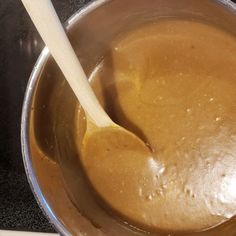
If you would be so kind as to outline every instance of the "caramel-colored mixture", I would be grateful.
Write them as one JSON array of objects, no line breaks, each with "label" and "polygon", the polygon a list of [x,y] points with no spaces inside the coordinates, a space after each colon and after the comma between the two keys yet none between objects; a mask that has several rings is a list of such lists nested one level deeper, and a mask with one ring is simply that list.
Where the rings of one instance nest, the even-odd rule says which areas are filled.
[{"label": "caramel-colored mixture", "polygon": [[[186,231],[199,231],[208,229],[228,220],[236,214],[236,41],[235,37],[217,27],[198,22],[179,20],[163,20],[154,24],[145,25],[121,37],[111,45],[110,51],[91,76],[92,83],[97,94],[108,113],[115,122],[131,131],[149,144],[152,150],[152,156],[147,156],[136,154],[133,150],[132,142],[124,139],[111,130],[94,133],[84,146],[79,148],[84,150],[81,159],[88,177],[94,189],[103,201],[125,220],[139,227],[149,230]],[[80,132],[80,123],[78,123],[78,132]]]}]

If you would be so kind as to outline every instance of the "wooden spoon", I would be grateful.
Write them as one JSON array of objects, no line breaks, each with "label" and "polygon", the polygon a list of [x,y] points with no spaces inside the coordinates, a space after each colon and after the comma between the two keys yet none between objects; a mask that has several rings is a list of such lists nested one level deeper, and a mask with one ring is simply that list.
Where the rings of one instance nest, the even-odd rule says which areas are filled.
[{"label": "wooden spoon", "polygon": [[103,109],[90,86],[84,71],[77,57],[63,28],[52,4],[50,0],[21,0],[41,36],[64,75],[71,88],[75,94],[84,110],[85,110],[88,126],[87,131],[85,135],[85,139],[88,140],[92,133],[97,132],[101,132],[105,127],[105,134],[109,128],[116,132],[121,132],[121,135],[127,144],[130,143],[136,143],[143,152],[150,156],[150,151],[144,142],[133,133],[114,123]]}]

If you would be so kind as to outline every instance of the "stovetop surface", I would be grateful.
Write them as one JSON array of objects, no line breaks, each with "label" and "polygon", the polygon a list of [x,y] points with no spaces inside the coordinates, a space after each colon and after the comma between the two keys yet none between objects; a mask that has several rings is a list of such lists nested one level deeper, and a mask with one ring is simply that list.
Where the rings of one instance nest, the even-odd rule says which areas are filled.
[{"label": "stovetop surface", "polygon": [[[41,51],[43,44],[20,1],[21,0],[1,0],[0,7],[0,229],[8,229],[47,232],[54,232],[53,228],[48,222],[39,208],[32,194],[26,178],[22,160],[20,141],[20,121],[22,105],[25,90],[28,79],[34,64]],[[60,17],[63,22],[73,13],[91,0],[52,0]]]}]

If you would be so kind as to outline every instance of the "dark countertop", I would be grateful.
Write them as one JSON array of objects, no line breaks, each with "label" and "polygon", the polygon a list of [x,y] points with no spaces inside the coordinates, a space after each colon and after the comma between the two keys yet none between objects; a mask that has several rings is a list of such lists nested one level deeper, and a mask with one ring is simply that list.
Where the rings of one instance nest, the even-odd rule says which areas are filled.
[{"label": "dark countertop", "polygon": [[[29,187],[25,174],[21,155],[20,136],[20,122],[22,103],[27,82],[34,64],[43,46],[42,42],[31,22],[20,0],[1,0],[0,5],[0,229],[5,229],[54,232],[52,227],[45,218],[38,206]],[[90,0],[52,0],[63,22],[73,13]]]},{"label": "dark countertop", "polygon": [[[0,7],[0,229],[7,229],[37,231],[54,232],[53,228],[44,217],[35,200],[28,185],[24,170],[21,153],[20,138],[20,122],[22,103],[26,86],[30,73],[37,58],[43,46],[42,42],[27,15],[20,1],[21,0],[1,0]],[[91,0],[52,0],[63,22],[74,12]]]}]

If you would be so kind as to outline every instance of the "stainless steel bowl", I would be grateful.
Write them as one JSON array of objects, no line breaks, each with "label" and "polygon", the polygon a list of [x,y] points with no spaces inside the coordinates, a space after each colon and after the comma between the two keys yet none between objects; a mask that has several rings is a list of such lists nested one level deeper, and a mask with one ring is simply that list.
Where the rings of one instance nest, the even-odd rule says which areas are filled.
[{"label": "stainless steel bowl", "polygon": [[[74,118],[77,107],[77,101],[59,69],[51,57],[46,47],[38,60],[31,75],[25,97],[22,116],[21,132],[22,140],[22,149],[27,176],[36,199],[44,212],[57,231],[63,235],[110,235],[114,236],[127,235],[145,235],[145,232],[138,230],[116,220],[100,207],[94,199],[83,177],[73,139],[74,125]],[[190,19],[202,19],[222,27],[236,35],[236,5],[226,0],[206,0],[202,1],[190,0],[102,0],[98,0],[91,3],[70,18],[65,25],[74,48],[88,76],[109,49],[110,42],[119,35],[133,28],[145,23],[168,17],[180,17]],[[236,221],[233,220],[217,228],[205,232],[200,235],[223,235],[231,236],[236,235]],[[165,234],[151,233],[150,235],[169,235]],[[198,232],[186,235],[199,235]]]}]

